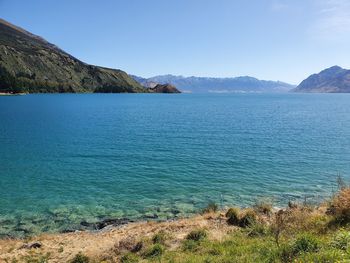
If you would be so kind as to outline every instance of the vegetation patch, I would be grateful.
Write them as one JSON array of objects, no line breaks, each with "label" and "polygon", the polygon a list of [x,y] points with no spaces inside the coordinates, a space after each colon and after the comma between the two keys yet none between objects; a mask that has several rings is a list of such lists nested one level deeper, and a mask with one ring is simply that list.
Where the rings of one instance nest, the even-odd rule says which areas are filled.
[{"label": "vegetation patch", "polygon": [[243,215],[240,219],[239,222],[239,226],[243,227],[247,227],[251,226],[257,222],[257,216],[256,212],[252,209],[247,209]]},{"label": "vegetation patch", "polygon": [[90,261],[90,259],[86,256],[81,253],[79,253],[69,262],[72,263],[89,263]]},{"label": "vegetation patch", "polygon": [[218,211],[219,210],[219,206],[214,202],[209,202],[208,204],[202,211],[203,214],[208,213],[214,213]]},{"label": "vegetation patch", "polygon": [[127,253],[121,257],[120,261],[122,262],[120,263],[136,263],[140,261],[140,258],[136,255],[132,253],[128,252],[130,253]]},{"label": "vegetation patch", "polygon": [[156,244],[154,245],[145,251],[143,255],[144,255],[145,258],[152,258],[159,257],[163,254],[165,250],[164,246],[163,246],[159,244]]},{"label": "vegetation patch", "polygon": [[152,240],[153,244],[160,244],[165,245],[166,240],[168,237],[167,233],[164,231],[160,231],[152,237]]},{"label": "vegetation patch", "polygon": [[189,233],[186,237],[187,240],[191,240],[197,242],[202,241],[207,238],[207,234],[208,235],[206,230],[202,229],[197,229],[199,230],[194,230]]},{"label": "vegetation patch", "polygon": [[229,208],[225,215],[227,219],[227,223],[230,225],[239,225],[239,210],[236,208]]}]

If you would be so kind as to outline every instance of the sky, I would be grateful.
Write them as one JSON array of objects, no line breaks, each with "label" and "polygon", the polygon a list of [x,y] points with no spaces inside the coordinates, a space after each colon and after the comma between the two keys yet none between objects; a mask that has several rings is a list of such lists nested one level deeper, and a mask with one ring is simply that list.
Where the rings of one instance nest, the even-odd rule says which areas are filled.
[{"label": "sky", "polygon": [[84,62],[97,65],[121,69],[129,73],[145,77],[166,74],[189,76],[221,77],[252,76],[260,79],[285,81],[294,84],[298,84],[309,75],[335,65],[350,69],[350,0],[181,0],[30,0],[0,0],[0,17],[35,34],[43,37]]}]

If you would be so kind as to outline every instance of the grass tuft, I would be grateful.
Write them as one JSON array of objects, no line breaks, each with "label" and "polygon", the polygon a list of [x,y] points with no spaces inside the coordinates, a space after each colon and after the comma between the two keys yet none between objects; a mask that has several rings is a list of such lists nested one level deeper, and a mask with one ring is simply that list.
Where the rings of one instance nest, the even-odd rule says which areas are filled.
[{"label": "grass tuft", "polygon": [[229,208],[227,212],[226,211],[227,223],[230,225],[239,225],[239,210],[236,208]]},{"label": "grass tuft", "polygon": [[164,231],[159,231],[159,232],[155,234],[152,238],[153,245],[154,244],[158,244],[165,245],[165,242],[167,238],[167,233]]},{"label": "grass tuft", "polygon": [[202,241],[207,238],[207,232],[203,229],[197,229],[199,230],[194,230],[189,233],[186,237],[187,240],[190,240],[198,242],[198,241]]},{"label": "grass tuft", "polygon": [[318,239],[317,238],[310,234],[306,234],[308,235],[302,235],[299,237],[297,239],[294,243],[293,245],[293,249],[295,253],[310,252],[317,252],[320,248]]},{"label": "grass tuft", "polygon": [[257,221],[257,216],[256,212],[252,209],[247,209],[244,213],[242,217],[240,218],[239,222],[239,226],[244,227],[242,228],[248,227],[256,223]]},{"label": "grass tuft", "polygon": [[165,250],[164,246],[163,246],[159,244],[155,244],[144,252],[144,257],[147,258],[152,258],[159,257],[163,254]]},{"label": "grass tuft", "polygon": [[130,252],[127,253],[121,257],[121,263],[136,263],[140,261],[140,258],[136,255]]},{"label": "grass tuft", "polygon": [[209,202],[207,206],[202,210],[202,214],[210,213],[214,213],[218,211],[219,207],[215,202],[211,201],[212,202]]},{"label": "grass tuft", "polygon": [[81,253],[79,253],[69,262],[72,263],[89,263],[90,261],[90,259],[86,256]]}]

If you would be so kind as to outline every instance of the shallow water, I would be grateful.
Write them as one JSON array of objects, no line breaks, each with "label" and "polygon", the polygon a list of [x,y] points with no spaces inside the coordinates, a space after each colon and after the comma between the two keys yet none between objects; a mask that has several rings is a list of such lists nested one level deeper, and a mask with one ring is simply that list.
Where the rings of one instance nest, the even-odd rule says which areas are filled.
[{"label": "shallow water", "polygon": [[270,198],[277,204],[284,204],[290,200],[307,198],[316,201],[329,196],[335,188],[335,179],[338,172],[347,179],[350,175],[350,94],[183,94],[177,95],[155,94],[47,94],[39,95],[0,97],[0,236],[21,236],[34,233],[67,231],[82,228],[80,221],[94,222],[106,218],[153,218],[162,219],[185,216],[195,212],[212,200],[223,206],[228,205],[246,206],[255,202],[258,197]]}]

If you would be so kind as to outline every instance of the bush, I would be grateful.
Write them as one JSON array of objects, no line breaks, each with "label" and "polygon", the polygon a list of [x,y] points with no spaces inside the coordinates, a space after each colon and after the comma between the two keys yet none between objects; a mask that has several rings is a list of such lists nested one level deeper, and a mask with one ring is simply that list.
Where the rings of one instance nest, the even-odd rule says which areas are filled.
[{"label": "bush", "polygon": [[330,204],[328,208],[327,213],[332,215],[334,216],[336,221],[342,224],[345,224],[350,223],[350,188],[344,188],[340,190],[340,191],[333,199]]},{"label": "bush", "polygon": [[252,225],[256,223],[257,221],[257,215],[255,211],[251,209],[248,209],[244,214],[239,221],[239,225],[242,227],[247,227]]},{"label": "bush", "polygon": [[161,256],[164,252],[165,250],[163,246],[159,244],[156,244],[152,246],[152,247],[145,251],[144,256],[146,258],[152,258]]},{"label": "bush", "polygon": [[248,232],[248,236],[252,237],[263,236],[269,235],[271,232],[270,228],[266,225],[261,223],[254,223],[249,227]]},{"label": "bush", "polygon": [[184,251],[193,251],[197,250],[198,246],[199,248],[200,243],[196,241],[192,240],[186,240],[188,239],[184,240],[183,245],[182,247]]},{"label": "bush", "polygon": [[203,214],[208,213],[217,212],[218,210],[218,205],[214,202],[209,202],[208,204],[202,211]]},{"label": "bush", "polygon": [[79,253],[69,262],[72,263],[88,263],[90,262],[89,258],[81,253]]},{"label": "bush", "polygon": [[187,240],[197,241],[196,242],[204,240],[207,236],[207,232],[205,230],[201,229],[197,230],[194,230],[189,233],[186,237]]},{"label": "bush", "polygon": [[332,242],[331,243],[332,247],[343,250],[347,250],[350,246],[350,232],[345,230],[341,230],[334,238]]},{"label": "bush", "polygon": [[164,245],[167,237],[167,234],[163,231],[161,231],[159,232],[152,237],[152,240],[153,244],[160,244]]},{"label": "bush", "polygon": [[143,246],[143,242],[141,241],[137,242],[135,238],[129,237],[128,237],[121,240],[115,245],[115,249],[119,252],[126,251],[137,252],[141,250]]},{"label": "bush", "polygon": [[227,212],[226,211],[227,222],[228,224],[233,225],[238,225],[239,223],[239,210],[236,208],[229,208]]},{"label": "bush", "polygon": [[125,254],[123,257],[122,255],[121,262],[122,263],[136,263],[140,261],[138,256],[132,253],[129,253]]},{"label": "bush", "polygon": [[299,207],[297,203],[292,201],[289,201],[288,204],[288,208],[291,209],[297,209]]},{"label": "bush", "polygon": [[317,239],[311,235],[305,235],[301,236],[294,242],[293,249],[296,254],[304,252],[314,252],[318,251],[319,247],[319,243]]},{"label": "bush", "polygon": [[259,202],[257,202],[254,207],[257,212],[264,214],[268,216],[271,215],[272,211],[272,204],[267,202],[261,201]]}]

